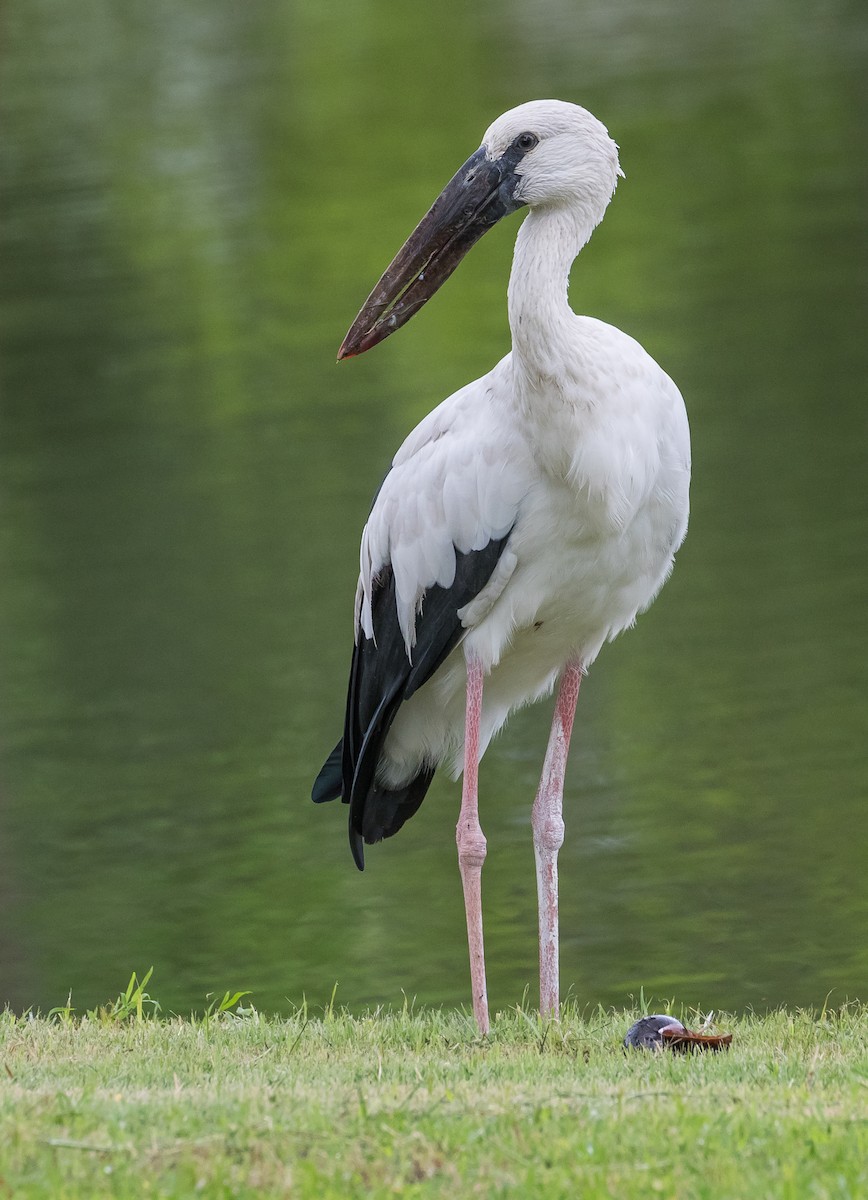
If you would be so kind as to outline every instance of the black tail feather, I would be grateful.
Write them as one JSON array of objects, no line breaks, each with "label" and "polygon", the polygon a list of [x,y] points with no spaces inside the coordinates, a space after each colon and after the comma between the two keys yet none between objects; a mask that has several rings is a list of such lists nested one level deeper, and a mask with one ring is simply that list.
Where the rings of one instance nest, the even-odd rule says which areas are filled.
[{"label": "black tail feather", "polygon": [[451,587],[433,586],[426,591],[424,606],[416,621],[416,641],[411,662],[398,624],[394,577],[390,563],[383,566],[374,582],[372,599],[373,639],[360,632],[353,653],[348,692],[344,736],[327,759],[314,784],[311,798],[318,803],[341,797],[349,806],[349,842],[357,868],[364,870],[364,846],[394,835],[420,806],[433,778],[434,768],[421,762],[417,774],[404,786],[390,791],[377,781],[377,770],[383,746],[399,707],[435,673],[466,632],[457,613],[475,597],[488,582],[508,539],[509,534],[476,551],[456,552],[456,573]]},{"label": "black tail feather", "polygon": [[389,790],[374,782],[369,786],[366,795],[366,803],[361,814],[362,828],[357,830],[354,818],[356,814],[352,812],[349,827],[349,837],[352,854],[359,870],[364,870],[364,856],[363,843],[374,844],[397,833],[401,828],[418,810],[429,788],[434,775],[434,768],[426,768],[403,788]]},{"label": "black tail feather", "polygon": [[328,757],[313,785],[311,797],[314,803],[321,803],[339,798],[342,792],[342,757],[343,741],[342,739]]}]

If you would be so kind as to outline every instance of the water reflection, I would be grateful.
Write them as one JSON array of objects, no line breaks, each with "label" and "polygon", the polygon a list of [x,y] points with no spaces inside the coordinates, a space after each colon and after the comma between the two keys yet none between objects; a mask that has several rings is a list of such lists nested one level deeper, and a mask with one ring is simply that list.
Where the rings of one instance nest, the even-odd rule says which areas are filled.
[{"label": "water reflection", "polygon": [[[574,274],[573,304],[634,332],[681,383],[692,416],[696,463],[692,531],[666,593],[630,636],[605,651],[583,691],[571,772],[563,866],[563,986],[586,1000],[619,1003],[639,989],[715,1005],[814,1003],[867,991],[864,798],[868,790],[865,441],[865,127],[860,118],[866,20],[846,5],[737,7],[714,14],[681,3],[592,5],[439,5],[436,16],[384,6],[157,4],[143,14],[30,0],[3,16],[0,487],[0,960],[4,997],[18,1005],[101,1001],[132,968],[156,964],[155,989],[166,1005],[187,1008],[218,987],[251,987],[263,1008],[337,994],[352,1004],[400,997],[450,1003],[466,999],[463,917],[454,854],[455,787],[438,779],[420,815],[357,876],[346,853],[343,811],[311,807],[308,784],[340,721],[359,527],[393,448],[423,412],[506,350],[505,286],[516,221],[487,237],[421,319],[365,360],[334,368],[335,346],[373,279],[493,115],[520,100],[549,93],[588,104],[621,142],[627,180]],[[517,718],[483,764],[487,936],[494,1007],[518,1000],[535,975],[534,893],[529,815],[549,714],[535,710]]]}]

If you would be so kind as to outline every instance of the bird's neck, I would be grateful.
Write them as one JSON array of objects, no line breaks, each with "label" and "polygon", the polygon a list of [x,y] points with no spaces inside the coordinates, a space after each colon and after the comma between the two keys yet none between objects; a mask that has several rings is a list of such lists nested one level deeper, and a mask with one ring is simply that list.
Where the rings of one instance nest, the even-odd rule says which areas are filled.
[{"label": "bird's neck", "polygon": [[574,260],[591,235],[596,221],[580,210],[568,208],[540,208],[531,210],[520,228],[516,242],[508,293],[508,308],[513,347],[513,362],[518,388],[528,391],[547,390],[570,373],[576,354],[577,322],[568,302],[569,273]]}]

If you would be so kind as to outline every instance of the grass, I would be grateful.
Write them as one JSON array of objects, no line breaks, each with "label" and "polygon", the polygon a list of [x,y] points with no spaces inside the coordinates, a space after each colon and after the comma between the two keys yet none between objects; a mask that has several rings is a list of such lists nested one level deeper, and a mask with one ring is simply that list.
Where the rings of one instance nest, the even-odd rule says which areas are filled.
[{"label": "grass", "polygon": [[[546,1023],[520,1009],[497,1014],[489,1039],[479,1039],[468,1015],[444,1011],[380,1010],[358,1017],[331,1009],[315,1015],[302,1008],[288,1018],[264,1017],[239,992],[214,999],[203,1016],[164,1017],[135,975],[116,1001],[79,1018],[68,1004],[45,1016],[0,1014],[0,1197],[276,1197],[311,1198],[384,1196],[573,1198],[692,1197],[863,1197],[868,1195],[868,1009],[853,1005],[834,1011],[719,1018],[718,1027],[736,1034],[730,1053],[684,1057],[621,1050],[621,1038],[638,1013],[565,1011],[561,1024]],[[697,1014],[680,1014],[695,1027]]]}]

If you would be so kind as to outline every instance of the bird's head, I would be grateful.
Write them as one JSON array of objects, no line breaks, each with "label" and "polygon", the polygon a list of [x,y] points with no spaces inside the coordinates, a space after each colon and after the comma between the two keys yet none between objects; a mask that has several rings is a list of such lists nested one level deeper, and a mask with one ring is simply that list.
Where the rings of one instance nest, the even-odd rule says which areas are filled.
[{"label": "bird's head", "polygon": [[521,153],[511,171],[515,179],[512,198],[516,204],[532,207],[578,205],[592,213],[598,223],[614,191],[620,171],[617,147],[602,123],[583,107],[556,100],[543,100],[523,104],[502,115],[486,131],[482,145],[487,158],[494,162],[508,160],[518,149]]},{"label": "bird's head", "polygon": [[524,103],[499,117],[487,130],[480,147],[455,174],[384,273],[353,323],[338,353],[339,360],[363,353],[405,324],[448,278],[473,244],[504,216],[520,208],[570,207],[589,231],[599,222],[613,193],[620,172],[617,149],[602,123],[582,107],[561,101],[547,100]]}]

